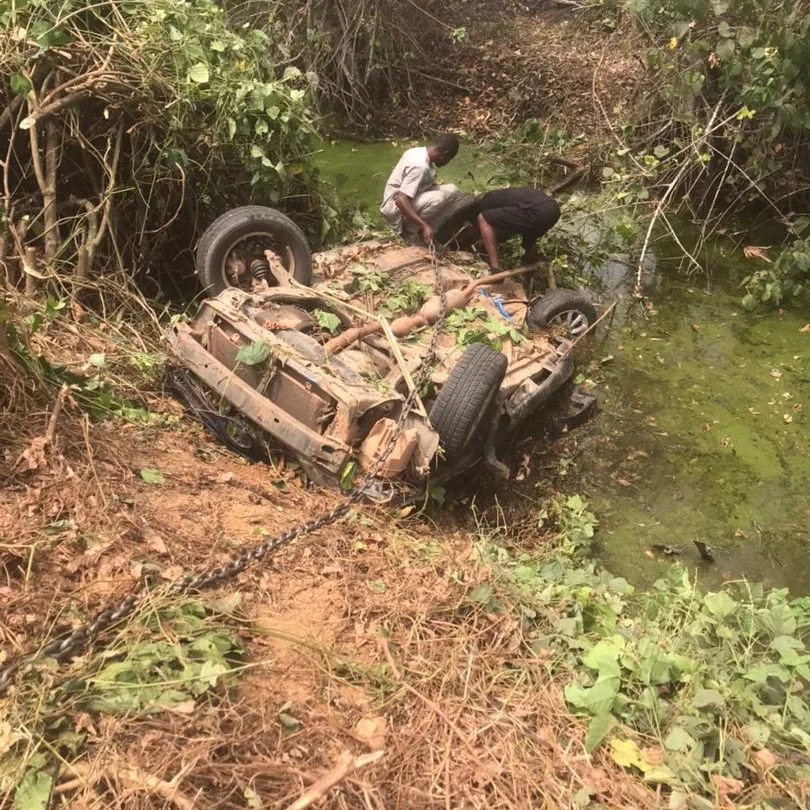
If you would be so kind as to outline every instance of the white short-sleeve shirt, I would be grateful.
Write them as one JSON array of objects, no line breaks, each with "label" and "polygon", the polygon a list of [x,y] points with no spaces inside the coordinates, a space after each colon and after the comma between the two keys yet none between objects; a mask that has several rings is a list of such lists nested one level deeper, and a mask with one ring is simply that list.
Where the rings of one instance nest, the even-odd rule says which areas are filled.
[{"label": "white short-sleeve shirt", "polygon": [[402,216],[395,202],[396,193],[401,192],[412,200],[435,184],[436,176],[436,169],[429,159],[427,147],[414,147],[406,151],[395,166],[388,179],[384,191],[383,200],[380,211],[395,230],[400,231],[402,226]]}]

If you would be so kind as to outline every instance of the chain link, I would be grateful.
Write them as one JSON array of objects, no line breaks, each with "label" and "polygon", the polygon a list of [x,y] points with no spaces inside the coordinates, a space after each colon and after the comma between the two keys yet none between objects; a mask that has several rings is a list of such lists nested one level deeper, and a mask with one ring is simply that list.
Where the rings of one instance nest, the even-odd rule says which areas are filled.
[{"label": "chain link", "polygon": [[[412,388],[405,399],[394,430],[360,484],[342,503],[314,519],[297,525],[234,558],[222,565],[199,574],[188,574],[168,587],[168,595],[175,596],[210,588],[228,581],[249,567],[259,563],[300,537],[308,535],[335,522],[347,514],[365,494],[374,481],[393,450],[420,391],[432,372],[443,322],[446,314],[447,301],[435,248],[429,247],[435,286],[440,301],[439,314],[434,324],[428,349]],[[100,634],[131,615],[152,593],[147,587],[102,610],[91,623],[79,626],[64,637],[51,640],[36,652],[14,658],[0,668],[0,696],[7,690],[22,667],[38,658],[52,658],[61,664],[83,650]]]}]

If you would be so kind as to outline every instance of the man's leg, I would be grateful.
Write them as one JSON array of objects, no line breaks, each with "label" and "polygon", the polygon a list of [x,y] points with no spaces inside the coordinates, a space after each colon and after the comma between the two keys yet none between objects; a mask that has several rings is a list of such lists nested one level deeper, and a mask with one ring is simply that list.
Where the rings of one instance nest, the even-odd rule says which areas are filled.
[{"label": "man's leg", "polygon": [[[430,189],[417,196],[412,203],[419,216],[435,229],[442,224],[447,214],[454,208],[459,195],[457,187],[453,184],[443,184],[435,188]],[[406,220],[402,223],[404,227],[404,236],[411,241],[418,240],[418,227]]]}]

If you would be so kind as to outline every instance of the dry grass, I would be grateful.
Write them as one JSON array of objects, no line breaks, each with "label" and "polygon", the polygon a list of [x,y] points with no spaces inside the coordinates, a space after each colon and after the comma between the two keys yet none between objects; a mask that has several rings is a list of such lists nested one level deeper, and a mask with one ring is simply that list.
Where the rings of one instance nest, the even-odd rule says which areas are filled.
[{"label": "dry grass", "polygon": [[[134,717],[85,711],[62,690],[67,679],[86,676],[99,666],[100,650],[54,672],[41,668],[0,700],[8,731],[23,735],[9,748],[0,722],[0,760],[11,752],[23,755],[13,765],[18,775],[38,752],[47,755],[54,786],[51,807],[202,808],[289,807],[326,773],[337,783],[317,806],[340,808],[566,808],[590,796],[607,808],[656,806],[656,796],[600,754],[590,758],[583,748],[584,727],[568,713],[549,660],[530,651],[519,620],[512,614],[489,615],[468,600],[470,589],[489,578],[468,533],[437,527],[420,518],[402,522],[383,510],[359,509],[341,523],[280,554],[268,567],[245,572],[232,587],[244,597],[239,630],[248,650],[239,685],[176,711]],[[33,383],[2,345],[4,397],[4,485],[0,493],[0,591],[5,607],[0,623],[1,648],[12,655],[30,648],[141,584],[147,571],[159,581],[216,564],[273,533],[335,504],[338,494],[306,489],[286,467],[249,466],[213,445],[196,426],[150,427],[117,420],[94,422],[76,406],[71,394],[46,385]],[[115,384],[165,416],[179,416],[179,408],[156,388],[143,387],[128,360],[134,341],[126,318],[95,328],[76,315],[56,319],[31,339],[35,350],[80,370],[89,352],[105,352]],[[84,736],[75,752],[53,744],[55,722]],[[162,470],[166,484],[150,487],[137,473],[144,466]],[[134,622],[116,632],[116,645],[134,641],[143,630]],[[147,328],[136,351],[153,354],[158,348]],[[16,462],[45,435],[34,464]],[[0,809],[12,806],[11,792],[0,798]],[[31,304],[16,299],[17,314]],[[382,750],[376,762],[362,756]]]}]

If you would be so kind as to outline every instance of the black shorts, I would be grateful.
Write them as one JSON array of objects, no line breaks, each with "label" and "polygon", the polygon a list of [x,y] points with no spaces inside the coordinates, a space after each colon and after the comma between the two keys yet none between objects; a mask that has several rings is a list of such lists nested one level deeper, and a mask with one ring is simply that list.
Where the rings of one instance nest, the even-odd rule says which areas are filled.
[{"label": "black shorts", "polygon": [[495,231],[499,242],[516,235],[524,236],[524,242],[530,242],[544,235],[560,218],[560,208],[557,202],[543,193],[531,188],[509,188],[488,192],[481,196],[477,202],[477,210]]}]

